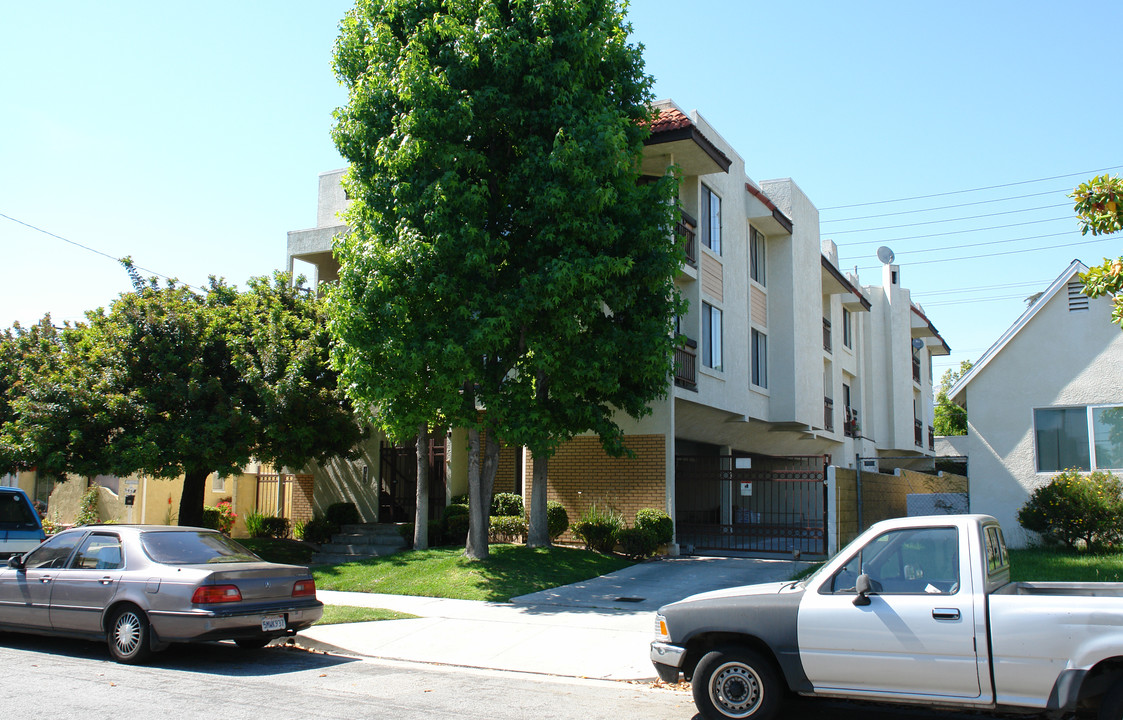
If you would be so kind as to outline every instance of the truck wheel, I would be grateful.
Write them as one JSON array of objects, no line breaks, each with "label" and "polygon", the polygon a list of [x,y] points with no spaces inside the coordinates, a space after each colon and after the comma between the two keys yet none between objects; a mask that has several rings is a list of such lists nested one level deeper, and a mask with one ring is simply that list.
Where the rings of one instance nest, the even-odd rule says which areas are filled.
[{"label": "truck wheel", "polygon": [[151,654],[149,624],[143,612],[135,606],[127,605],[116,611],[108,624],[107,641],[110,653],[117,662],[128,664],[136,664],[144,662]]},{"label": "truck wheel", "polygon": [[1123,720],[1123,682],[1118,682],[1112,686],[1104,696],[1099,709],[1098,716],[1098,720]]},{"label": "truck wheel", "polygon": [[754,650],[738,647],[724,647],[713,650],[702,657],[693,675],[692,690],[695,703],[702,716],[708,720],[721,720],[751,718],[755,720],[767,720],[775,715],[781,705],[783,689],[776,670],[770,660]]}]

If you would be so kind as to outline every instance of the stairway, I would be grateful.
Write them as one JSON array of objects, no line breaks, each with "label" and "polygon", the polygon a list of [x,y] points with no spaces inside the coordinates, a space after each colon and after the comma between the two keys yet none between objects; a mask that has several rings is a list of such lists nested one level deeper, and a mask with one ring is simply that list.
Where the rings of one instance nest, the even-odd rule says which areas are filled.
[{"label": "stairway", "polygon": [[398,524],[389,523],[381,524],[365,524],[343,525],[339,533],[333,535],[330,542],[322,544],[319,552],[312,555],[312,564],[335,564],[360,561],[374,557],[389,555],[399,552],[407,547],[405,540],[401,537]]}]

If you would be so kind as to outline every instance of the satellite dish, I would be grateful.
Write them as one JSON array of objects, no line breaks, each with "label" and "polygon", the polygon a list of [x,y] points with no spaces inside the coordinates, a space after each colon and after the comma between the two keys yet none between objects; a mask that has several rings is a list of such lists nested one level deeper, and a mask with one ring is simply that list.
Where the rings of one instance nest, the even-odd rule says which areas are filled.
[{"label": "satellite dish", "polygon": [[877,251],[876,254],[878,258],[882,263],[887,265],[892,263],[896,257],[893,252],[888,246],[880,246]]},{"label": "satellite dish", "polygon": [[912,347],[917,350],[920,350],[925,345],[924,341],[920,338],[912,338]]}]

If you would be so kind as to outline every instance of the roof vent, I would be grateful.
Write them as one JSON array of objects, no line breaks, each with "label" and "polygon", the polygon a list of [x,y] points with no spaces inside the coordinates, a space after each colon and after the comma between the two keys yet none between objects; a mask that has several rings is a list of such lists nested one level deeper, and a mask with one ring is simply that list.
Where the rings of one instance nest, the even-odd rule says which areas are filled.
[{"label": "roof vent", "polygon": [[1068,294],[1068,303],[1070,312],[1085,311],[1089,309],[1089,299],[1083,292],[1083,283],[1079,281],[1072,281],[1067,284]]}]

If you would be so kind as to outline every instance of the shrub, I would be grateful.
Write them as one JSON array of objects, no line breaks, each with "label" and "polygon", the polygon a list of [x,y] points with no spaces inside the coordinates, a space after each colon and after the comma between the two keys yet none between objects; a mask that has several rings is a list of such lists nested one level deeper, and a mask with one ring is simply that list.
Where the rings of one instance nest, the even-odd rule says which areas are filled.
[{"label": "shrub", "polygon": [[586,549],[602,553],[612,553],[617,543],[617,535],[624,527],[623,517],[618,513],[610,508],[593,503],[584,513],[581,520],[573,525],[573,532],[576,537],[584,542]]},{"label": "shrub", "polygon": [[661,543],[658,542],[654,530],[649,527],[637,527],[625,528],[617,532],[617,539],[625,555],[634,558],[641,559],[653,555]]},{"label": "shrub", "polygon": [[661,510],[649,508],[644,508],[637,511],[634,525],[635,529],[643,529],[650,532],[657,546],[672,542],[674,535],[674,523],[668,514]]},{"label": "shrub", "polygon": [[217,530],[224,534],[229,535],[233,527],[237,516],[232,510],[232,505],[230,500],[222,500],[215,507],[209,506],[204,506],[202,525],[204,527]]},{"label": "shrub", "polygon": [[515,543],[525,542],[527,531],[527,522],[522,515],[516,516],[491,516],[489,520],[489,542]]},{"label": "shrub", "polygon": [[469,529],[469,512],[467,504],[452,504],[445,507],[442,512],[441,527],[442,541],[448,544],[462,544],[466,542]]},{"label": "shrub", "polygon": [[[428,534],[427,538],[429,547],[437,547],[441,545],[442,537],[441,521],[428,521]],[[399,534],[409,548],[413,548],[415,523],[400,523],[397,527]]]},{"label": "shrub", "polygon": [[358,524],[362,522],[361,516],[355,504],[350,502],[339,502],[328,506],[325,512],[325,519],[333,523],[337,526],[341,526],[351,524]]},{"label": "shrub", "polygon": [[277,538],[285,538],[289,536],[290,532],[290,522],[287,518],[279,517],[265,517],[263,520],[263,529],[265,533],[264,537]]},{"label": "shrub", "polygon": [[332,536],[339,531],[339,527],[325,518],[318,516],[294,527],[294,533],[297,538],[306,542],[321,544],[329,542]]},{"label": "shrub", "polygon": [[80,500],[79,509],[75,522],[76,526],[95,524],[100,521],[99,510],[98,506],[99,502],[99,486],[95,486],[89,487]]},{"label": "shrub", "polygon": [[568,514],[564,506],[560,503],[556,501],[548,501],[547,506],[547,517],[548,533],[551,540],[554,540],[561,536],[569,527],[569,519]]},{"label": "shrub", "polygon": [[1097,471],[1087,474],[1071,469],[1058,474],[1046,485],[1035,489],[1029,500],[1019,511],[1017,517],[1020,524],[1027,529],[1041,534],[1047,541],[1060,542],[1074,549],[1082,545],[1086,549],[1093,549],[1118,542],[1123,534],[1123,485],[1111,472]]},{"label": "shrub", "polygon": [[523,498],[519,495],[512,493],[498,493],[493,496],[490,512],[491,516],[516,516],[521,517],[525,515],[525,511]]}]

